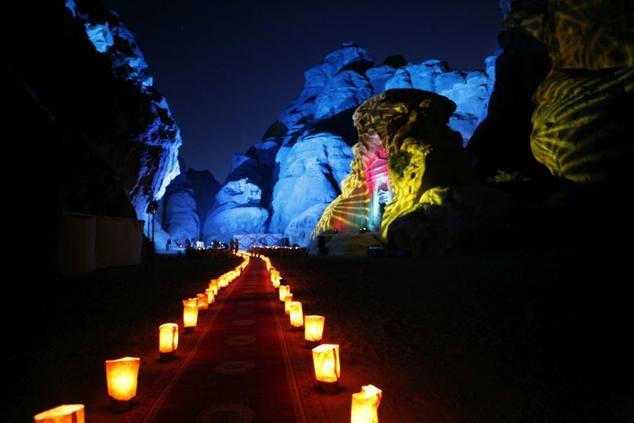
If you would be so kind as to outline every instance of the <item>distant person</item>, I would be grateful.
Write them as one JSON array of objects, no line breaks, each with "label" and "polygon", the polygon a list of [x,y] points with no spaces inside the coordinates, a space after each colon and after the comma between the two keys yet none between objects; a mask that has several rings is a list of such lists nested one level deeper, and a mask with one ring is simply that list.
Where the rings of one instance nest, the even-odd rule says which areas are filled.
[{"label": "distant person", "polygon": [[236,239],[234,242],[234,252],[236,252],[237,254],[239,247],[239,241]]},{"label": "distant person", "polygon": [[191,243],[190,239],[186,239],[185,245],[186,249],[190,249],[192,244]]},{"label": "distant person", "polygon": [[170,247],[172,243],[171,238],[168,238],[167,242],[166,240],[166,251],[169,251],[170,249]]}]

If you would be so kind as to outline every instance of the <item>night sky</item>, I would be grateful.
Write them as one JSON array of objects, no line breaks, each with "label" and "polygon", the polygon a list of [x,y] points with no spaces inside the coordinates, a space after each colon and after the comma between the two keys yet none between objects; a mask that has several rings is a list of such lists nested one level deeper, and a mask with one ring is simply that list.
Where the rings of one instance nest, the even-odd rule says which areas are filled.
[{"label": "night sky", "polygon": [[180,151],[188,167],[210,170],[222,182],[226,176],[234,153],[242,153],[258,140],[283,109],[299,94],[303,86],[303,72],[321,60],[325,54],[340,47],[343,41],[350,40],[367,49],[379,65],[387,55],[401,54],[414,63],[433,58],[445,59],[453,69],[481,69],[484,57],[493,53],[497,47],[496,36],[501,26],[501,13],[496,0],[379,1],[375,0],[353,1],[332,0],[319,2],[234,0],[221,2],[206,0],[107,0],[112,8],[119,13],[135,35],[149,65],[157,88],[166,96],[174,115],[182,130],[183,146]]}]

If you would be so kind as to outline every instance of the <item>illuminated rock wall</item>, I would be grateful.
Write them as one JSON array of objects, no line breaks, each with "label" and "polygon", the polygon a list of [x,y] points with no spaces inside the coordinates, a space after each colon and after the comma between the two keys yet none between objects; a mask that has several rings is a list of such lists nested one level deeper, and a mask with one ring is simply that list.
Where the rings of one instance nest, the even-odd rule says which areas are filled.
[{"label": "illuminated rock wall", "polygon": [[[462,146],[460,135],[448,127],[447,123],[456,106],[448,99],[430,92],[408,89],[398,89],[387,91],[366,101],[355,111],[354,120],[359,136],[359,142],[355,145],[352,172],[342,183],[342,194],[327,207],[315,230],[315,234],[334,231],[341,232],[355,232],[365,227],[371,230],[381,230],[383,237],[387,237],[390,224],[396,219],[413,211],[430,188],[474,184],[477,180],[471,167],[469,155]],[[375,205],[385,203],[384,211]],[[377,198],[387,193],[385,200]],[[387,182],[382,178],[386,170]]]},{"label": "illuminated rock wall", "polygon": [[178,151],[182,143],[180,130],[173,117],[166,100],[153,86],[153,78],[149,75],[147,63],[131,32],[117,14],[109,10],[104,3],[88,0],[66,0],[66,7],[75,19],[83,25],[86,35],[99,55],[105,56],[111,65],[113,77],[129,83],[134,95],[129,95],[128,102],[137,104],[139,110],[143,111],[143,117],[136,117],[128,143],[129,154],[114,160],[123,169],[116,169],[124,181],[139,219],[147,219],[145,212],[149,201],[162,198],[171,180],[179,174]]},{"label": "illuminated rock wall", "polygon": [[620,183],[631,179],[629,165],[634,157],[634,125],[630,116],[634,101],[634,7],[626,2],[609,2],[590,0],[582,2],[572,0],[552,1],[542,0],[540,8],[520,2],[513,3],[506,25],[523,29],[546,47],[553,68],[535,91],[534,100],[537,106],[532,116],[531,150],[535,158],[554,175],[575,182],[601,182]]},{"label": "illuminated rock wall", "polygon": [[[227,182],[245,178],[262,189],[261,207],[265,207],[271,216],[265,225],[268,232],[282,233],[294,244],[307,246],[317,222],[328,205],[343,192],[354,197],[358,202],[352,201],[343,209],[336,208],[329,211],[339,217],[339,226],[344,227],[348,222],[372,228],[378,227],[381,206],[378,198],[391,195],[389,190],[384,189],[388,184],[385,157],[367,165],[369,187],[355,186],[352,191],[342,187],[343,180],[350,173],[353,154],[352,146],[358,141],[352,118],[353,111],[367,99],[390,88],[418,88],[440,93],[450,98],[458,105],[449,118],[449,126],[462,134],[462,142],[466,143],[486,113],[486,108],[494,79],[494,56],[485,60],[483,71],[452,71],[446,63],[439,60],[429,60],[415,65],[398,56],[388,57],[383,64],[375,66],[373,57],[369,52],[353,43],[344,43],[340,49],[326,55],[322,61],[305,72],[305,82],[302,92],[280,115],[279,120],[268,129],[262,141],[238,159],[239,163],[227,178]],[[375,194],[368,196],[365,192],[368,188]],[[264,156],[256,151],[267,151]],[[210,225],[204,230],[214,230]],[[368,221],[368,212],[373,217]]]}]

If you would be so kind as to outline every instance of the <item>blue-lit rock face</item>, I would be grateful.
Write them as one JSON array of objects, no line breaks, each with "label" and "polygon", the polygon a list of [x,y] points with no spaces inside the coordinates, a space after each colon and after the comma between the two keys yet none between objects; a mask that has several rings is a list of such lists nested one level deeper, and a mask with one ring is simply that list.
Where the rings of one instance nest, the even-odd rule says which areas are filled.
[{"label": "blue-lit rock face", "polygon": [[215,240],[228,241],[236,234],[260,233],[265,231],[265,224],[269,216],[268,211],[260,206],[263,191],[256,185],[249,182],[248,178],[227,182],[216,195],[214,207],[205,220],[203,231],[204,242],[209,243]]},{"label": "blue-lit rock face", "polygon": [[[189,169],[175,178],[167,187],[165,194],[159,203],[159,210],[156,215],[157,231],[155,235],[157,240],[156,247],[161,250],[165,249],[167,240],[171,239],[174,247],[177,243],[185,245],[187,239],[193,243],[202,239],[202,227],[216,199],[216,195],[220,189],[220,185],[209,171],[202,171]],[[181,160],[180,167],[185,169],[185,165]]]},{"label": "blue-lit rock face", "polygon": [[165,208],[165,212],[166,216],[164,229],[171,235],[173,241],[184,243],[186,239],[195,240],[199,239],[200,224],[196,210],[196,205],[192,190],[183,189],[183,190],[171,193],[166,195]]},{"label": "blue-lit rock face", "polygon": [[429,60],[417,65],[409,64],[396,70],[393,76],[385,82],[385,89],[404,88],[414,88],[434,92],[447,97],[456,103],[457,108],[449,122],[449,127],[461,133],[463,140],[463,144],[466,145],[481,121],[485,118],[488,101],[494,82],[494,68],[489,65],[495,61],[495,56],[485,58],[485,71],[452,71],[445,62],[438,60]]},{"label": "blue-lit rock face", "polygon": [[[485,71],[452,71],[444,61],[428,60],[418,64],[407,63],[401,56],[391,56],[383,65],[373,66],[374,59],[370,53],[353,43],[344,43],[341,48],[325,56],[321,63],[306,71],[304,87],[299,96],[281,114],[278,121],[267,132],[262,142],[256,144],[244,155],[235,160],[228,181],[245,178],[262,190],[261,210],[269,211],[270,219],[262,225],[262,231],[272,233],[284,233],[291,243],[307,246],[316,223],[324,209],[340,192],[340,182],[349,173],[352,156],[351,146],[357,141],[351,117],[354,109],[371,96],[392,88],[418,88],[447,96],[457,104],[457,109],[450,120],[449,126],[460,133],[465,145],[485,115],[494,77],[494,57],[485,59]],[[213,225],[229,225],[222,220],[229,217],[214,212],[214,220],[207,219],[204,230],[205,234],[219,231]],[[231,218],[240,212],[234,211]]]},{"label": "blue-lit rock face", "polygon": [[125,184],[138,217],[142,219],[146,218],[145,211],[150,200],[161,198],[171,180],[179,174],[178,151],[182,143],[180,130],[173,117],[166,100],[153,86],[153,80],[148,71],[148,66],[132,34],[116,13],[104,9],[95,14],[95,4],[87,2],[87,7],[82,8],[83,1],[66,0],[66,9],[84,26],[86,34],[96,52],[107,57],[111,64],[114,78],[128,82],[143,105],[146,124],[131,134],[129,141],[134,151],[135,158],[129,157],[127,163],[135,169],[126,171],[128,179]]},{"label": "blue-lit rock face", "polygon": [[340,183],[350,170],[350,163],[353,156],[351,147],[340,136],[327,132],[301,136],[293,146],[283,146],[278,153],[280,168],[279,178],[273,191],[272,204],[273,213],[270,225],[270,232],[285,233],[291,243],[304,244],[308,241],[315,224],[324,208],[340,193]]}]

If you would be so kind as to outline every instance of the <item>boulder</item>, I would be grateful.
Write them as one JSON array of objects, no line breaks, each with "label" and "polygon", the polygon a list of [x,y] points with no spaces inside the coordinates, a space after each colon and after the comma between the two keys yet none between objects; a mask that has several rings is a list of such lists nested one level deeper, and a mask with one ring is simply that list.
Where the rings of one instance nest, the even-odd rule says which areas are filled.
[{"label": "boulder", "polygon": [[115,129],[114,134],[126,134],[129,154],[120,149],[121,158],[114,159],[114,163],[123,163],[122,175],[131,198],[132,203],[140,219],[146,219],[146,209],[150,201],[161,198],[171,180],[180,173],[178,162],[178,151],[182,143],[180,130],[173,117],[166,100],[153,86],[153,79],[148,73],[148,66],[140,49],[132,33],[117,14],[109,10],[105,3],[66,2],[66,7],[76,21],[84,27],[85,35],[97,53],[106,57],[111,67],[112,77],[129,83],[129,92],[112,95],[117,104],[113,105],[123,117],[115,121],[115,126],[127,121],[129,126],[126,131]]},{"label": "boulder", "polygon": [[179,242],[184,243],[187,239],[195,241],[199,239],[200,229],[200,223],[193,191],[191,188],[179,187],[168,192],[163,199],[163,227],[165,231],[171,235],[173,242]]},{"label": "boulder", "polygon": [[204,241],[208,244],[215,240],[227,242],[235,235],[244,234],[262,233],[265,232],[265,224],[269,216],[268,211],[260,207],[251,206],[239,207],[231,207],[225,204],[225,206],[214,209],[206,219],[203,232],[204,236]]},{"label": "boulder", "polygon": [[268,211],[260,206],[262,190],[246,178],[240,180],[227,182],[217,193],[215,204],[206,219],[203,228],[203,239],[208,243],[216,239],[227,241],[234,235],[241,234],[260,233],[265,231],[265,224],[269,216]]},{"label": "boulder", "polygon": [[[447,97],[457,104],[456,110],[449,122],[449,126],[461,134],[464,146],[468,143],[478,125],[485,117],[489,98],[493,85],[494,71],[490,74],[482,71],[454,71],[450,69],[446,62],[434,59],[425,61],[420,64],[409,64],[396,70],[393,76],[384,83],[385,89],[412,88],[434,92]],[[488,57],[485,61],[485,65],[491,61]]]},{"label": "boulder", "polygon": [[632,181],[630,165],[634,160],[634,124],[631,113],[634,102],[634,67],[600,71],[553,70],[539,86],[534,97],[537,105],[532,118],[531,149],[536,159],[548,168],[553,175],[579,183],[604,183],[629,185],[628,181]]},{"label": "boulder", "polygon": [[[516,172],[533,179],[540,179],[547,175],[546,169],[535,160],[530,150],[531,116],[535,106],[531,99],[538,86],[551,68],[547,52],[543,44],[530,37],[526,31],[518,28],[511,28],[501,33],[498,37],[499,44],[503,49],[496,61],[495,72],[495,85],[489,100],[486,117],[477,128],[467,146],[474,156],[476,168],[482,180],[493,177],[500,172]],[[492,62],[487,62],[489,68]]]},{"label": "boulder", "polygon": [[315,106],[314,119],[324,119],[335,115],[343,111],[357,106],[372,95],[372,88],[367,79],[362,75],[354,71],[344,71],[333,76],[323,88],[315,100]]},{"label": "boulder", "polygon": [[438,187],[426,191],[418,204],[407,213],[400,216],[391,223],[387,236],[388,245],[394,249],[410,252],[415,255],[442,254],[469,254],[487,252],[506,252],[526,248],[531,244],[528,240],[539,238],[538,234],[548,232],[542,228],[543,232],[531,229],[539,229],[536,224],[534,228],[529,222],[537,215],[536,211],[518,201],[514,197],[499,190],[476,186]]},{"label": "boulder", "polygon": [[300,137],[293,147],[284,147],[279,150],[277,159],[280,171],[279,178],[273,190],[272,207],[273,212],[270,227],[270,232],[284,232],[291,221],[315,205],[328,205],[340,192],[339,184],[348,173],[352,154],[351,149],[343,139],[337,135],[330,133],[316,133]]},{"label": "boulder", "polygon": [[[351,174],[342,182],[342,193],[325,210],[315,230],[316,234],[335,231],[339,232],[356,233],[362,228],[381,229],[384,238],[392,222],[401,216],[412,212],[425,192],[431,188],[438,186],[470,185],[476,182],[468,154],[462,146],[460,136],[448,127],[447,123],[455,108],[455,104],[446,98],[430,92],[412,89],[394,89],[370,98],[355,111],[354,118],[360,141],[353,147],[354,155]],[[384,206],[383,210],[379,205],[380,201]]]},{"label": "boulder", "polygon": [[309,208],[292,219],[286,227],[284,234],[284,237],[288,238],[290,244],[292,245],[296,244],[305,247],[309,245],[311,241],[313,232],[324,210],[328,204],[320,201]]},{"label": "boulder", "polygon": [[232,181],[227,182],[219,191],[216,195],[215,207],[227,205],[235,207],[254,205],[259,205],[260,203],[262,191],[259,187],[245,178],[240,180]]}]

